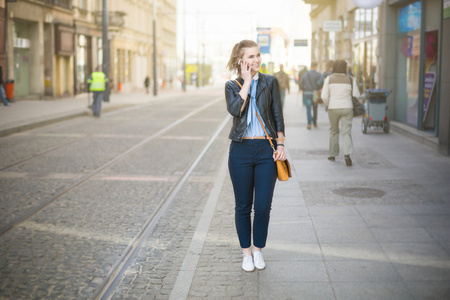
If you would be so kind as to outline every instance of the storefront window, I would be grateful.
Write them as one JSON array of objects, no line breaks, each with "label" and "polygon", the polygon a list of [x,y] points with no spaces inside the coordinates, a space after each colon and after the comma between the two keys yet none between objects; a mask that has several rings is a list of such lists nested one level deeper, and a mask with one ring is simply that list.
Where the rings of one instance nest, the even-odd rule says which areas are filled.
[{"label": "storefront window", "polygon": [[352,40],[353,46],[353,53],[352,70],[358,84],[360,91],[363,92],[367,89],[377,88],[378,77],[377,70],[377,58],[376,54],[377,42],[377,32],[376,28],[378,19],[378,8],[372,9],[357,9],[354,14],[355,18],[354,39]]},{"label": "storefront window", "polygon": [[372,34],[372,23],[376,23],[374,22],[372,22],[372,10],[370,9],[366,9],[365,12],[364,31],[364,35],[365,37],[373,35]]},{"label": "storefront window", "polygon": [[370,76],[370,87],[371,89],[375,89],[378,88],[378,75],[377,60],[376,51],[378,44],[378,43],[377,39],[373,39],[372,42],[372,47],[370,57],[371,55],[372,61],[371,59]]},{"label": "storefront window", "polygon": [[83,35],[79,35],[78,37],[77,54],[77,80],[79,92],[83,92],[87,78],[86,77],[87,67],[86,69],[87,61],[86,41],[86,37]]},{"label": "storefront window", "polygon": [[100,68],[103,69],[103,49],[102,38],[98,38],[97,41],[97,45],[98,53],[97,58],[98,56],[98,63],[97,63]]},{"label": "storefront window", "polygon": [[312,43],[313,49],[312,56],[313,54],[312,61],[318,61],[319,55],[319,46],[318,48],[319,42],[318,33],[316,32],[314,32],[312,36]]},{"label": "storefront window", "polygon": [[378,7],[377,7],[372,10],[373,14],[372,16],[373,20],[372,25],[372,34],[375,35],[378,33],[377,28],[378,12]]},{"label": "storefront window", "polygon": [[328,60],[334,60],[335,58],[335,44],[336,39],[335,36],[336,36],[335,32],[328,32]]},{"label": "storefront window", "polygon": [[129,51],[125,50],[124,53],[125,54],[124,59],[124,82],[129,82]]},{"label": "storefront window", "polygon": [[353,53],[354,55],[352,73],[354,73],[350,75],[352,75],[356,78],[360,92],[362,92],[364,89],[365,80],[364,75],[364,43],[360,43],[355,45],[354,46]]},{"label": "storefront window", "polygon": [[359,8],[355,13],[355,36],[354,34],[355,39],[360,39],[362,37],[361,32],[361,11]]},{"label": "storefront window", "polygon": [[399,9],[398,37],[397,42],[399,50],[397,56],[397,77],[396,100],[396,119],[399,121],[415,127],[417,127],[418,115],[419,89],[420,67],[420,46],[421,3],[420,1]]},{"label": "storefront window", "polygon": [[[426,15],[424,16],[426,28],[425,37],[424,69],[423,96],[422,126],[424,130],[434,131],[436,135],[439,124],[437,116],[438,114],[437,109],[440,98],[437,92],[437,84],[440,80],[439,63],[438,65],[439,57],[440,42],[439,39],[439,31],[441,27],[441,20],[435,17],[441,14],[441,2],[438,0],[431,0],[423,3],[425,6]],[[443,50],[448,52],[447,48]]]},{"label": "storefront window", "polygon": [[[114,66],[113,71],[113,80],[116,80],[117,82],[121,81],[120,70],[120,50],[118,49],[116,49],[113,61]],[[110,81],[112,81],[111,78]]]},{"label": "storefront window", "polygon": [[18,20],[14,20],[13,26],[14,34],[13,38],[14,48],[14,77],[15,81],[14,90],[14,94],[18,96],[24,96],[29,94],[30,78],[30,71],[31,65],[30,63],[32,50],[29,31],[30,23]]}]

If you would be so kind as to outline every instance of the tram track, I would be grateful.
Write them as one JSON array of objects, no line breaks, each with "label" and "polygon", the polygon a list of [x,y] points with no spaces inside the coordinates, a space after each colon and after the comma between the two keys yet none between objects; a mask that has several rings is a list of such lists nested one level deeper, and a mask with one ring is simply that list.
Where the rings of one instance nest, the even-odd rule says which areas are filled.
[{"label": "tram track", "polygon": [[19,166],[31,160],[50,153],[57,150],[61,149],[65,147],[73,144],[89,137],[89,135],[87,135],[80,138],[74,140],[54,147],[38,153],[32,155],[26,158],[22,159],[4,167],[0,168],[0,172],[5,171],[8,169],[18,166]]},{"label": "tram track", "polygon": [[[2,236],[15,227],[28,219],[73,189],[87,181],[91,178],[112,165],[122,159],[126,157],[148,143],[164,133],[188,119],[198,113],[223,100],[222,98],[218,98],[218,99],[211,101],[192,111],[149,136],[143,140],[104,164],[88,174],[79,179],[68,187],[66,187],[53,196],[30,209],[2,228],[0,230],[0,237]],[[65,145],[60,145],[60,147],[56,147],[41,154],[29,158],[21,162],[20,163],[56,150],[64,146]]]},{"label": "tram track", "polygon": [[105,300],[111,298],[115,290],[120,283],[126,270],[129,268],[139,253],[143,245],[148,237],[154,230],[159,221],[171,204],[177,194],[192,172],[206,153],[230,119],[228,115],[212,136],[207,144],[183,173],[183,174],[179,179],[172,187],[164,198],[160,202],[154,212],[149,216],[144,225],[121,255],[122,259],[117,261],[108,275],[106,279],[100,286],[99,291],[94,298],[97,300]]},{"label": "tram track", "polygon": [[[7,170],[21,165],[29,161],[40,157],[78,142],[91,137],[95,136],[95,134],[85,134],[80,137],[72,141],[58,145],[49,149],[36,153],[24,158],[2,167],[0,167],[0,172],[7,171]],[[121,113],[128,112],[145,108],[151,106],[155,105],[155,101],[151,103],[143,104],[130,107],[127,107],[112,111],[104,113],[103,116],[108,117],[116,115]],[[163,103],[163,101],[167,102],[168,101],[174,101],[171,99],[164,99],[162,100],[158,100],[159,103]],[[185,98],[188,100],[192,98],[192,96]],[[55,124],[45,125],[46,126],[51,126]]]}]

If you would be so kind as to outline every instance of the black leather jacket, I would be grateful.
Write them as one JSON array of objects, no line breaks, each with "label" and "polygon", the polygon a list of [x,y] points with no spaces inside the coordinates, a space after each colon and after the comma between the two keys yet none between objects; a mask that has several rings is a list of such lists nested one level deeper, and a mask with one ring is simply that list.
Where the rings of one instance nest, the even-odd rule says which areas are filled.
[{"label": "black leather jacket", "polygon": [[[267,130],[268,134],[275,139],[278,131],[284,132],[285,128],[279,90],[277,82],[274,76],[266,74],[259,73],[256,96],[256,104]],[[234,80],[229,80],[225,86],[225,94],[228,112],[233,116],[233,124],[229,136],[230,140],[241,142],[244,135],[247,129],[247,115],[249,100],[247,103],[243,111],[241,113],[241,108],[245,100],[239,95],[241,88]],[[240,76],[237,80],[243,85],[244,80]]]}]

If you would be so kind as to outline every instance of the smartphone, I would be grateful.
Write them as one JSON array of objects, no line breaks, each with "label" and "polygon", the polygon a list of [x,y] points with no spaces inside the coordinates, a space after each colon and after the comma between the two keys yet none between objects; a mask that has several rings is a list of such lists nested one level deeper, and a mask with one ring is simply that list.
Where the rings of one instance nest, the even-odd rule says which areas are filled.
[{"label": "smartphone", "polygon": [[239,59],[238,61],[238,65],[240,65],[242,63],[242,59]]}]

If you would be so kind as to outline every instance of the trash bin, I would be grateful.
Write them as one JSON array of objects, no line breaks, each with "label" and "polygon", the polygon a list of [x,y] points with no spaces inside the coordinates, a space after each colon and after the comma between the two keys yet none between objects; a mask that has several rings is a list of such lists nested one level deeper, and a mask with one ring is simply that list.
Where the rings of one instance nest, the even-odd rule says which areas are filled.
[{"label": "trash bin", "polygon": [[387,98],[391,91],[384,89],[367,89],[365,92],[364,103],[365,113],[362,118],[361,129],[365,135],[370,127],[376,127],[377,129],[381,128],[385,133],[389,133],[390,129],[390,121],[386,115],[387,105],[386,107]]},{"label": "trash bin", "polygon": [[14,96],[14,80],[9,80],[5,81],[5,90],[6,98],[8,99],[12,99]]}]

